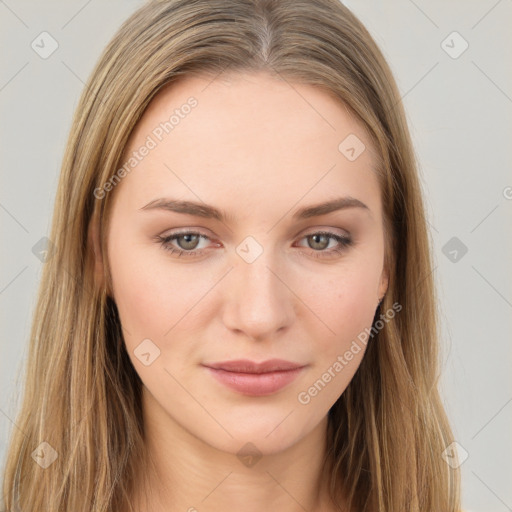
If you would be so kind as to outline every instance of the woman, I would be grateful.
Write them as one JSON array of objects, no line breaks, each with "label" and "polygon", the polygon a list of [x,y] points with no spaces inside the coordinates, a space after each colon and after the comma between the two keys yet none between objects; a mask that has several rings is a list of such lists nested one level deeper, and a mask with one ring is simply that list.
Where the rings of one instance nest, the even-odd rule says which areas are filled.
[{"label": "woman", "polygon": [[443,454],[454,439],[436,386],[439,376],[435,295],[429,239],[415,159],[397,87],[382,54],[362,24],[338,0],[166,0],[147,3],[127,20],[107,47],[89,81],[75,115],[58,188],[51,237],[55,249],[45,265],[31,337],[24,400],[10,446],[4,480],[5,510],[105,511],[244,510],[422,512],[459,511],[459,471],[446,463]]}]

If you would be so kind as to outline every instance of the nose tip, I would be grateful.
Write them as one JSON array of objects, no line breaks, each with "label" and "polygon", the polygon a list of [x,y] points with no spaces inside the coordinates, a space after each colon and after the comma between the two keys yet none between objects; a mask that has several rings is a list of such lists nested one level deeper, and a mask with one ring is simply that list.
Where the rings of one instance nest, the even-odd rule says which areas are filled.
[{"label": "nose tip", "polygon": [[[227,328],[238,333],[243,333],[248,337],[254,340],[261,340],[273,337],[278,332],[291,325],[294,315],[294,296],[284,283],[283,279],[270,267],[268,259],[261,255],[250,263],[245,261],[240,262],[227,279],[223,320]],[[256,246],[247,241],[248,250],[246,254],[250,253],[254,256]]]}]

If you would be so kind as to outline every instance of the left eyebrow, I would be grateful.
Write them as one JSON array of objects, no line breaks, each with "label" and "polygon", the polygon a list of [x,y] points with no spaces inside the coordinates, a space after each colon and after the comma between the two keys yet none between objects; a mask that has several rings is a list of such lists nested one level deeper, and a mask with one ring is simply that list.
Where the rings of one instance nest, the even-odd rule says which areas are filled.
[{"label": "left eyebrow", "polygon": [[[197,216],[205,218],[213,218],[224,223],[228,218],[233,220],[233,216],[227,214],[221,210],[205,203],[178,200],[167,198],[160,198],[152,201],[139,209],[142,210],[149,210],[158,209]],[[336,211],[351,208],[360,208],[367,211],[371,215],[371,211],[368,206],[358,199],[348,196],[334,199],[330,201],[301,208],[293,216],[293,220],[301,220],[323,215]]]},{"label": "left eyebrow", "polygon": [[371,215],[371,210],[366,204],[359,200],[350,196],[342,197],[326,202],[302,208],[297,211],[293,216],[294,221],[324,215],[336,211],[351,208],[360,208],[366,210]]}]

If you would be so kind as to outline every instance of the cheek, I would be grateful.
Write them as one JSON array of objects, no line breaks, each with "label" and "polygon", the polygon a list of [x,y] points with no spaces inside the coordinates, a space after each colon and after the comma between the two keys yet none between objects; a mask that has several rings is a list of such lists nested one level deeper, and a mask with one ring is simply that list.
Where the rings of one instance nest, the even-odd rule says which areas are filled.
[{"label": "cheek", "polygon": [[321,312],[321,316],[330,327],[338,334],[342,334],[353,327],[359,327],[363,328],[372,321],[377,306],[376,285],[376,279],[371,270],[362,268],[360,272],[355,268],[345,273],[340,272],[338,277],[325,280],[318,280],[312,300],[316,303],[316,310]]},{"label": "cheek", "polygon": [[[377,305],[376,285],[378,274],[374,266],[363,263],[338,268],[329,278],[313,280],[314,285],[307,288],[303,287],[301,296],[306,304],[314,311],[317,317],[312,320],[313,331],[311,336],[317,349],[318,360],[321,367],[328,367],[336,360],[338,356],[353,348],[353,361],[357,365],[363,357],[366,345],[360,341],[366,330],[371,328]],[[344,379],[337,379],[339,384]]]},{"label": "cheek", "polygon": [[185,325],[193,316],[194,308],[211,285],[209,278],[201,281],[193,271],[191,266],[185,269],[174,266],[166,259],[165,255],[133,243],[129,252],[123,250],[123,246],[114,240],[111,245],[110,260],[114,299],[117,305],[121,321],[125,330],[125,338],[128,345],[140,343],[142,339],[149,338],[162,347],[172,338],[173,328]]},{"label": "cheek", "polygon": [[368,275],[364,276],[350,276],[344,282],[344,287],[338,295],[338,301],[339,321],[342,325],[338,325],[341,329],[344,324],[359,331],[371,324],[377,305],[377,299],[375,295],[375,283]]},{"label": "cheek", "polygon": [[367,334],[371,328],[377,304],[375,293],[375,282],[371,269],[361,268],[355,271],[338,272],[336,278],[318,280],[308,299],[314,304],[311,308],[322,321],[315,318],[310,336],[315,355],[315,361],[307,382],[308,387],[303,387],[297,398],[300,404],[310,404],[326,412],[336,401],[349,385],[365,354],[368,339]]},{"label": "cheek", "polygon": [[210,278],[199,279],[197,274],[190,265],[187,270],[174,268],[166,260],[165,256],[152,256],[148,250],[133,250],[128,258],[115,259],[114,251],[111,270],[115,301],[117,305],[122,326],[125,346],[134,367],[147,388],[157,393],[159,389],[171,390],[184,401],[179,406],[186,406],[186,397],[180,394],[179,386],[168,372],[179,374],[195,359],[195,343],[183,343],[185,337],[193,337],[194,329],[201,329],[203,317],[197,318],[200,312],[204,313],[206,302],[201,300],[212,285]]},{"label": "cheek", "polygon": [[132,335],[136,333],[145,337],[150,337],[161,333],[164,328],[165,308],[168,298],[164,294],[165,287],[154,270],[148,266],[147,260],[143,262],[136,251],[132,251],[129,257],[116,259],[115,252],[113,253],[111,270],[114,296],[123,325]]}]

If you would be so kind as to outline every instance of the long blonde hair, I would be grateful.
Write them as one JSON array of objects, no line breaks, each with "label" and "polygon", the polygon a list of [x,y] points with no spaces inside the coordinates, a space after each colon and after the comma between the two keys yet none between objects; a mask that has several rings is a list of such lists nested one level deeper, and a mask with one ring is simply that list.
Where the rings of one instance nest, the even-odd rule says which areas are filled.
[{"label": "long blonde hair", "polygon": [[[365,124],[380,158],[379,173],[387,238],[385,263],[389,273],[389,287],[381,307],[385,311],[398,302],[403,309],[369,341],[363,361],[348,387],[329,412],[327,460],[330,468],[330,491],[335,498],[343,487],[350,501],[350,510],[361,512],[459,512],[460,472],[446,464],[441,452],[454,440],[439,394],[438,326],[431,246],[414,152],[397,86],[380,50],[360,21],[338,0],[165,0],[149,2],[136,11],[120,28],[103,53],[86,86],[74,117],[58,185],[50,238],[54,249],[44,265],[30,337],[23,400],[9,444],[3,486],[5,511],[112,511],[133,510],[129,500],[134,484],[135,467],[145,452],[141,407],[141,382],[127,355],[116,306],[108,291],[96,285],[93,251],[88,232],[95,221],[99,227],[103,261],[107,263],[105,233],[113,193],[97,200],[93,191],[108,181],[120,167],[128,138],[149,103],[162,87],[187,74],[264,71],[291,81],[320,87],[340,100]],[[35,462],[34,451],[58,458],[45,469]],[[106,282],[110,284],[110,271],[106,266]]]}]

